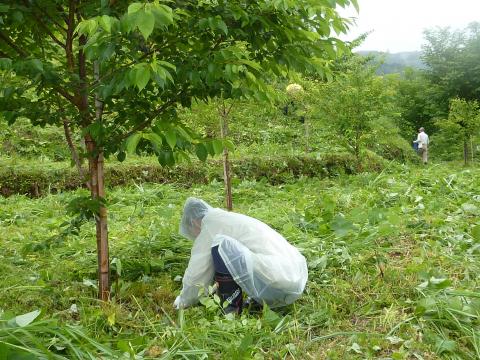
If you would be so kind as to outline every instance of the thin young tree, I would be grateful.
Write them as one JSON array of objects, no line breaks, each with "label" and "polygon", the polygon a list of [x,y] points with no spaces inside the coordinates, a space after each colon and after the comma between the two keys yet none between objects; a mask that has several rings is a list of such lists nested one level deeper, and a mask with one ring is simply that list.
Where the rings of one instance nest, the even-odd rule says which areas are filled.
[{"label": "thin young tree", "polygon": [[480,129],[480,108],[478,102],[474,100],[470,101],[458,98],[450,100],[450,109],[447,124],[441,124],[441,129],[448,128],[450,133],[459,134],[463,142],[463,151],[464,163],[466,166],[474,155],[472,143],[474,135],[477,134]]}]

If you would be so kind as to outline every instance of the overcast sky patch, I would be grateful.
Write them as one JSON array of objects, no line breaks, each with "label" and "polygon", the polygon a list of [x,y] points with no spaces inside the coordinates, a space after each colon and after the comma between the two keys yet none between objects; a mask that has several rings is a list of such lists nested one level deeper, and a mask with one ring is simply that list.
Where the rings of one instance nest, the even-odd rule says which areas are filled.
[{"label": "overcast sky patch", "polygon": [[356,18],[356,25],[352,26],[348,35],[340,37],[345,40],[352,40],[363,33],[373,31],[357,50],[375,50],[393,53],[399,52],[420,50],[423,42],[423,31],[428,28],[443,27],[448,26],[459,29],[464,28],[473,21],[480,21],[480,0],[359,0],[360,11],[358,15],[353,7],[345,10],[340,9],[341,16]]}]

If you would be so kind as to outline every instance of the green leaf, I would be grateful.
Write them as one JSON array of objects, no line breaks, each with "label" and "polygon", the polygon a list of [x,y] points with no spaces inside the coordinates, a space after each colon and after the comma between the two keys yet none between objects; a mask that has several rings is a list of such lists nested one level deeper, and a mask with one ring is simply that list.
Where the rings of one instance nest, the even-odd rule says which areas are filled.
[{"label": "green leaf", "polygon": [[175,159],[172,151],[163,151],[158,154],[158,158],[159,162],[162,166],[173,166],[175,163]]},{"label": "green leaf", "polygon": [[239,62],[244,64],[258,71],[261,71],[262,69],[261,65],[253,61],[246,59],[240,59]]},{"label": "green leaf", "polygon": [[31,63],[32,68],[38,71],[39,72],[43,72],[43,66],[42,62],[38,59],[32,59],[30,63]]},{"label": "green leaf", "polygon": [[227,26],[223,20],[219,19],[217,21],[217,27],[225,33],[225,35],[228,35],[228,30]]},{"label": "green leaf", "polygon": [[140,10],[143,6],[143,5],[144,4],[136,2],[138,3],[133,3],[128,6],[128,14],[134,13]]},{"label": "green leaf", "polygon": [[333,219],[330,224],[331,227],[339,237],[345,236],[346,235],[351,231],[355,229],[354,225],[343,216],[339,214],[333,218]]},{"label": "green leaf", "polygon": [[311,262],[308,263],[308,267],[312,269],[318,269],[319,271],[323,271],[327,267],[328,259],[326,255],[324,255],[321,257],[316,259]]},{"label": "green leaf", "polygon": [[120,259],[115,257],[115,258],[112,259],[111,264],[114,265],[115,265],[115,270],[117,275],[120,276],[121,276],[122,270],[122,264]]},{"label": "green leaf", "polygon": [[176,71],[176,67],[175,65],[170,63],[166,61],[159,60],[158,62],[157,60],[157,63],[165,67],[171,68],[172,70]]},{"label": "green leaf", "polygon": [[97,284],[95,280],[85,279],[83,279],[83,285],[87,286],[88,287],[94,288],[94,289],[98,290],[98,288]]},{"label": "green leaf", "polygon": [[425,315],[436,311],[437,307],[435,299],[431,297],[426,297],[428,298],[424,298],[419,301],[418,301],[417,305],[415,309],[415,314],[419,316]]},{"label": "green leaf", "polygon": [[126,149],[128,153],[132,154],[134,153],[139,142],[142,137],[142,134],[140,133],[136,133],[132,135],[126,140]]},{"label": "green leaf", "polygon": [[112,32],[111,31],[112,24],[112,20],[109,16],[105,15],[104,15],[100,17],[99,21],[99,25],[108,33]]},{"label": "green leaf", "polygon": [[149,67],[144,64],[140,64],[140,66],[137,66],[133,69],[135,69],[135,84],[140,92],[144,89],[150,79],[150,67]]},{"label": "green leaf", "polygon": [[8,58],[0,58],[0,70],[9,70],[11,68],[12,64],[12,60]]},{"label": "green leaf", "polygon": [[452,340],[445,339],[438,337],[437,342],[436,340],[435,346],[437,354],[448,353],[455,353],[457,346],[456,342]]},{"label": "green leaf", "polygon": [[98,139],[101,137],[102,133],[102,124],[98,121],[91,124],[86,128],[83,130],[85,133],[89,133],[94,139]]},{"label": "green leaf", "polygon": [[98,24],[96,20],[94,19],[89,19],[83,21],[78,24],[74,32],[75,33],[77,33],[91,36],[97,29],[98,28]]},{"label": "green leaf", "polygon": [[151,133],[143,134],[143,138],[144,138],[150,141],[150,142],[157,151],[159,151],[160,150],[163,143],[162,137],[157,134],[153,132]]},{"label": "green leaf", "polygon": [[172,149],[175,147],[176,143],[176,133],[173,129],[169,129],[165,134],[165,137],[167,142],[171,149]]},{"label": "green leaf", "polygon": [[128,341],[122,340],[121,340],[117,342],[117,348],[125,353],[127,353],[133,355],[135,354],[133,353],[132,352],[131,346]]},{"label": "green leaf", "polygon": [[251,350],[253,342],[253,338],[252,335],[248,334],[244,336],[238,348],[238,354],[243,355],[247,355],[247,353]]},{"label": "green leaf", "polygon": [[126,153],[124,151],[120,151],[117,155],[117,160],[121,162],[123,162],[126,158]]},{"label": "green leaf", "polygon": [[22,23],[24,21],[24,17],[22,12],[20,11],[14,11],[12,15],[12,17],[16,23]]},{"label": "green leaf", "polygon": [[137,25],[145,40],[147,40],[150,35],[153,31],[155,23],[155,18],[151,11],[143,11],[145,12],[139,14],[136,21]]},{"label": "green leaf", "polygon": [[439,289],[444,289],[450,286],[451,286],[451,280],[450,280],[447,278],[437,278],[432,276],[429,280],[429,286],[430,288]]},{"label": "green leaf", "polygon": [[358,14],[359,11],[359,5],[357,0],[351,0],[351,2],[355,9]]},{"label": "green leaf", "polygon": [[207,151],[210,156],[214,156],[215,154],[215,152],[211,141],[208,141],[203,143]]},{"label": "green leaf", "polygon": [[224,139],[223,142],[223,146],[228,149],[228,150],[233,152],[234,150],[235,152],[235,147],[234,143],[230,140],[228,139]]},{"label": "green leaf", "polygon": [[40,310],[36,310],[22,315],[17,316],[13,319],[16,325],[20,327],[23,327],[27,326],[31,323],[40,315],[41,311]]},{"label": "green leaf", "polygon": [[208,152],[204,144],[197,144],[196,147],[195,151],[197,156],[200,159],[198,160],[204,161],[206,160],[208,156]]},{"label": "green leaf", "polygon": [[480,225],[477,225],[472,228],[471,234],[473,238],[476,242],[480,242]]},{"label": "green leaf", "polygon": [[272,327],[275,327],[277,324],[281,319],[281,317],[275,312],[269,308],[267,304],[264,304],[263,310],[262,314],[263,322]]},{"label": "green leaf", "polygon": [[214,151],[216,155],[221,154],[223,151],[223,144],[221,140],[213,140],[212,143]]},{"label": "green leaf", "polygon": [[159,4],[155,4],[155,2],[152,6],[151,10],[155,17],[155,22],[157,26],[161,26],[166,27],[171,24],[173,23],[173,18],[172,9],[169,7],[165,5]]}]

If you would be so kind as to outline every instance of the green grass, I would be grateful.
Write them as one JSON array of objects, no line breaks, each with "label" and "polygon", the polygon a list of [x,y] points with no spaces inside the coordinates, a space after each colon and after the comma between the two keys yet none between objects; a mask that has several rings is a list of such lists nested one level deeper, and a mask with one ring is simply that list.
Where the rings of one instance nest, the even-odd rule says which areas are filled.
[{"label": "green grass", "polygon": [[[109,358],[170,358],[341,359],[387,358],[398,359],[423,358],[474,359],[480,356],[479,214],[480,208],[480,168],[465,169],[452,164],[432,165],[425,168],[392,164],[381,173],[368,173],[321,180],[301,178],[297,181],[273,186],[264,181],[243,181],[234,187],[234,210],[259,218],[274,227],[299,248],[309,261],[309,279],[304,296],[293,305],[275,312],[265,308],[262,314],[244,314],[236,320],[219,316],[217,306],[205,298],[202,305],[179,312],[173,310],[172,303],[180,288],[176,277],[182,275],[187,263],[191,244],[176,233],[184,200],[189,196],[201,197],[215,206],[222,206],[223,184],[219,182],[189,188],[152,184],[118,188],[108,191],[109,213],[110,257],[115,260],[114,273],[121,275],[112,284],[113,302],[101,305],[95,298],[96,246],[92,224],[84,224],[78,234],[62,231],[59,226],[71,220],[65,215],[65,205],[76,196],[85,193],[81,190],[33,199],[22,196],[0,198],[0,245],[0,320],[0,348],[20,346],[35,352],[32,358],[47,358],[49,352],[68,358],[87,358],[92,354]],[[42,314],[23,328],[7,320],[38,309]],[[12,327],[29,335],[13,337]]]}]

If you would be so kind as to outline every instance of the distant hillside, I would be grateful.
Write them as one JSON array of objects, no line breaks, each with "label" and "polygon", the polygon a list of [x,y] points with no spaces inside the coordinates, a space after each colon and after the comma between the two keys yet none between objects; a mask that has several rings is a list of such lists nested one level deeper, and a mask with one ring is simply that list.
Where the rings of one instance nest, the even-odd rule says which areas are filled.
[{"label": "distant hillside", "polygon": [[426,68],[421,59],[421,52],[419,51],[393,53],[388,53],[376,51],[358,51],[357,53],[363,56],[373,56],[375,60],[381,63],[377,73],[382,74],[398,73],[402,73],[406,67],[410,67],[418,69]]}]

